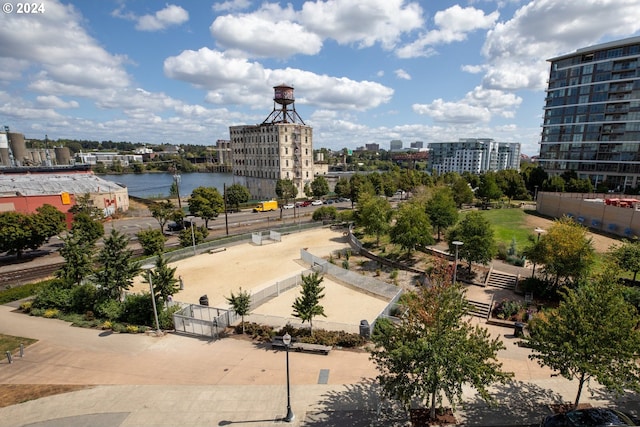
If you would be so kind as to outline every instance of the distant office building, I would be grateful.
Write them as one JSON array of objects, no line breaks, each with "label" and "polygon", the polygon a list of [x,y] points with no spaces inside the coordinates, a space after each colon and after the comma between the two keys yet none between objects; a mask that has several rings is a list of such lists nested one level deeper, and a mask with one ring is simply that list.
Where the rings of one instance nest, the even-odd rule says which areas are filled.
[{"label": "distant office building", "polygon": [[551,63],[542,130],[539,164],[551,175],[559,175],[568,170],[575,171],[579,178],[588,178],[596,185],[605,181],[610,189],[622,191],[626,188],[640,186],[640,36],[579,49],[573,53],[549,59]]},{"label": "distant office building", "polygon": [[284,84],[274,87],[274,109],[262,124],[230,126],[232,168],[234,175],[243,176],[252,198],[265,200],[276,197],[275,187],[278,179],[291,179],[298,190],[298,197],[305,196],[304,187],[314,179],[313,145],[313,129],[305,124],[295,110],[293,87]]},{"label": "distant office building", "polygon": [[410,143],[410,148],[415,149],[420,149],[424,148],[423,145],[424,145],[423,141],[416,141]]},{"label": "distant office building", "polygon": [[365,144],[365,150],[367,151],[378,152],[380,148],[379,149],[379,144],[375,143],[370,143],[372,144]]},{"label": "distant office building", "polygon": [[459,173],[468,172],[476,174],[492,171],[511,169],[519,170],[521,143],[507,143],[497,142],[492,139],[470,139],[461,139],[457,142],[438,142],[429,144],[429,151],[428,170],[437,173],[455,172]]},{"label": "distant office building", "polygon": [[399,151],[403,149],[403,142],[400,140],[392,140],[390,143],[390,151]]}]

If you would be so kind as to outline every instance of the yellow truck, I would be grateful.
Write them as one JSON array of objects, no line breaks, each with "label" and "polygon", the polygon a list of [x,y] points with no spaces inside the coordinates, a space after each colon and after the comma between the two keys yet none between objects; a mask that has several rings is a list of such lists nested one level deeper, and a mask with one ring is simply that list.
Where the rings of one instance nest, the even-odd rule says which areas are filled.
[{"label": "yellow truck", "polygon": [[259,203],[253,210],[254,212],[258,212],[273,211],[278,209],[278,202],[274,200],[270,201],[264,201]]}]

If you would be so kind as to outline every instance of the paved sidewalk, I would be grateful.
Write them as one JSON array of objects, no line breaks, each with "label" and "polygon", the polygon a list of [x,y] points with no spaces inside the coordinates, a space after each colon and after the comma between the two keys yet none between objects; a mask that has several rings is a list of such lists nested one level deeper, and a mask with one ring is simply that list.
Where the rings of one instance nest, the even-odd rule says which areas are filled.
[{"label": "paved sidewalk", "polygon": [[[296,418],[292,423],[283,423],[282,418],[286,413],[286,384],[285,353],[242,339],[229,338],[213,341],[171,334],[160,337],[112,333],[73,327],[62,321],[27,316],[8,306],[0,306],[0,333],[35,338],[39,342],[27,348],[23,357],[14,357],[14,364],[0,359],[0,384],[87,384],[92,388],[44,398],[0,409],[0,427],[64,427],[193,426],[262,426],[287,425],[316,427],[361,426],[399,426],[407,424],[405,413],[380,400],[375,382],[376,369],[365,352],[333,350],[328,356],[290,352],[291,402]],[[492,391],[499,405],[491,407],[480,401],[472,389],[464,388],[465,405],[455,412],[461,426],[500,426],[535,425],[550,411],[548,404],[573,401],[578,384],[551,375],[551,371],[528,359],[529,350],[516,345],[513,330],[481,323],[492,335],[500,337],[508,348],[498,354],[505,371],[515,372],[515,381]],[[627,394],[617,401],[596,389],[594,397],[585,390],[581,401],[599,406],[614,406],[635,416],[640,416],[640,396]],[[478,287],[474,292],[488,291]]]}]

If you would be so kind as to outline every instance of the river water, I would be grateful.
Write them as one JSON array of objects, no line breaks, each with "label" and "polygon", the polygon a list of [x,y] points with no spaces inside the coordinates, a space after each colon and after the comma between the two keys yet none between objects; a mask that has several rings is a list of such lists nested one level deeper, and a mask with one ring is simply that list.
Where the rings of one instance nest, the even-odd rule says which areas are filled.
[{"label": "river water", "polygon": [[[142,174],[126,174],[116,175],[108,174],[99,176],[104,179],[125,185],[128,189],[128,195],[146,198],[161,198],[169,196],[171,186],[174,181],[174,176],[169,173],[144,173]],[[237,183],[244,185],[244,179],[229,173],[184,173],[180,175],[179,184],[179,190],[181,198],[189,196],[196,187],[215,187],[222,195],[224,184],[228,186],[232,184]]]}]

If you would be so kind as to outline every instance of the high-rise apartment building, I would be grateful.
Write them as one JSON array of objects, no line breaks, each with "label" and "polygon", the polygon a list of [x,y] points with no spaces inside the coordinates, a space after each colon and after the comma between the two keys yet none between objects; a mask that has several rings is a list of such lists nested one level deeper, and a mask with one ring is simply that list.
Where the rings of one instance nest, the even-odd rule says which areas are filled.
[{"label": "high-rise apartment building", "polygon": [[400,140],[391,140],[390,143],[390,151],[401,151],[403,148],[403,142]]},{"label": "high-rise apartment building", "polygon": [[589,178],[595,186],[603,182],[612,190],[623,191],[627,188],[638,186],[640,177],[640,36],[580,49],[573,53],[549,59],[551,63],[542,130],[539,164],[551,175],[557,175],[569,170],[575,171],[579,178]]},{"label": "high-rise apartment building", "polygon": [[483,139],[467,138],[454,142],[443,142],[429,143],[429,158],[427,167],[429,171],[440,173],[455,172],[459,173],[468,172],[476,174],[492,171],[511,169],[519,170],[521,143],[511,143],[497,142],[492,139]]},{"label": "high-rise apartment building", "polygon": [[304,187],[314,179],[313,142],[312,128],[304,123],[295,110],[293,87],[284,84],[274,87],[274,109],[263,123],[255,125],[239,125],[230,127],[232,166],[233,174],[244,177],[247,187],[253,198],[262,200],[276,198],[275,185],[279,179],[290,179],[298,189],[298,197],[305,196]]}]

